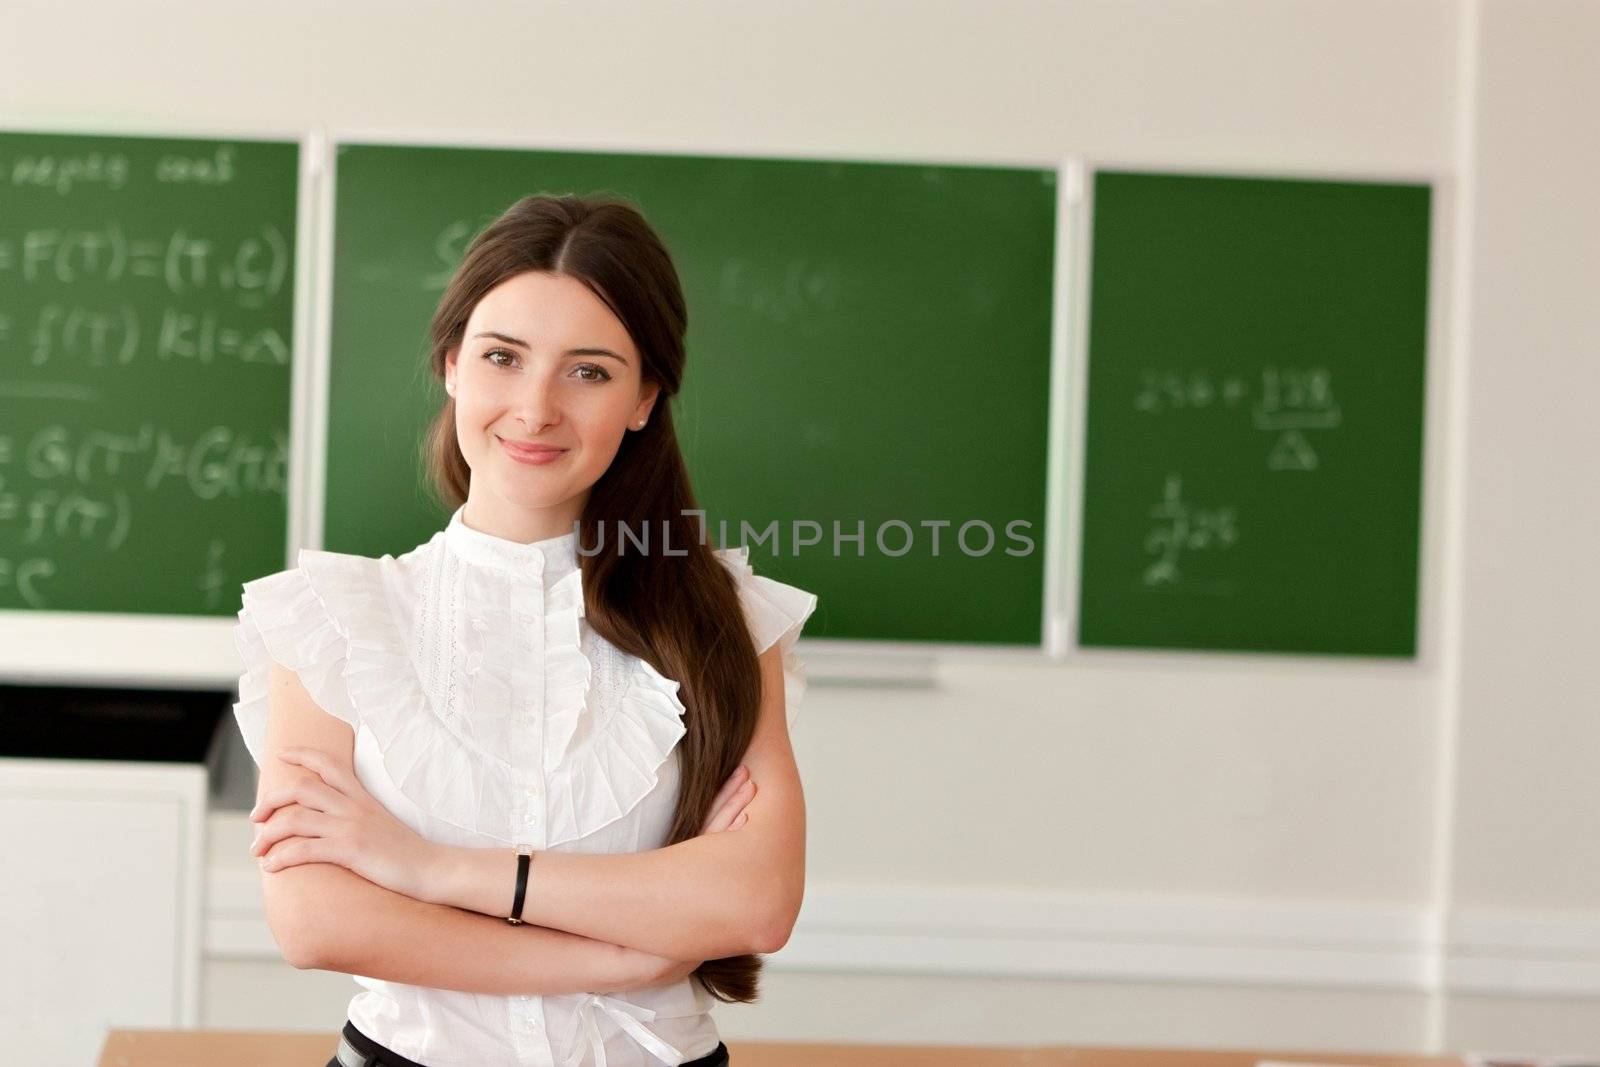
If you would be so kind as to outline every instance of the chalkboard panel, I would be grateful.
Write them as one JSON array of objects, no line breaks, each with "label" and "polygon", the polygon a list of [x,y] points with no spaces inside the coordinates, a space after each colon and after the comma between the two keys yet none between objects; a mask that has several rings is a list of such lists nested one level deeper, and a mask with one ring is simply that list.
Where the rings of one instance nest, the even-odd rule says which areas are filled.
[{"label": "chalkboard panel", "polygon": [[[1051,313],[1056,190],[1054,170],[346,144],[337,149],[333,325],[324,539],[327,548],[373,555],[407,550],[439,529],[445,518],[419,479],[418,442],[442,395],[424,370],[425,324],[471,236],[518,198],[532,193],[607,192],[630,198],[663,236],[677,261],[690,314],[688,379],[672,410],[714,541],[723,521],[735,542],[741,525],[783,524],[783,555],[751,545],[756,570],[817,592],[821,605],[807,636],[1036,644],[1041,635]],[[817,522],[822,542],[794,553],[791,522]],[[864,531],[864,549],[847,541],[833,554],[834,522],[844,536]]]},{"label": "chalkboard panel", "polygon": [[1416,647],[1430,198],[1428,185],[1100,172],[1093,177],[1086,445],[1079,622],[1080,645],[1414,656]]},{"label": "chalkboard panel", "polygon": [[283,565],[287,540],[286,481],[293,323],[298,145],[292,142],[99,136],[0,132],[0,540],[0,608],[230,616],[238,610],[240,582]]}]

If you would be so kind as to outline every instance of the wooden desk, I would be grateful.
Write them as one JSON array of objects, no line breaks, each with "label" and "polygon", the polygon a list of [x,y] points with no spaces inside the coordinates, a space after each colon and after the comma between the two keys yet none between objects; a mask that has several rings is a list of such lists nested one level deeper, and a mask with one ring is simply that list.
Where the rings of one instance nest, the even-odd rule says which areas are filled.
[{"label": "wooden desk", "polygon": [[[1253,1051],[1190,1051],[1126,1048],[1042,1046],[1004,1048],[939,1046],[806,1044],[742,1041],[729,1043],[732,1067],[1253,1067],[1260,1059],[1358,1067],[1464,1067],[1458,1057]],[[98,1067],[322,1067],[332,1057],[338,1034],[194,1030],[118,1030],[110,1031]]]}]

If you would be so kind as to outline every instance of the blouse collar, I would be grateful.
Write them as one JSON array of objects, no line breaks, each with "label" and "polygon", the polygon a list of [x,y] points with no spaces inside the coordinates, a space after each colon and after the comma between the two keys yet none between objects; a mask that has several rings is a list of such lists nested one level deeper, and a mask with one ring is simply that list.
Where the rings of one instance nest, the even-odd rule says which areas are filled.
[{"label": "blouse collar", "polygon": [[444,532],[446,544],[459,556],[471,563],[520,574],[543,574],[552,579],[559,578],[579,568],[576,550],[578,536],[576,531],[533,542],[520,542],[484,532],[466,525],[463,517],[464,503],[454,511]]}]

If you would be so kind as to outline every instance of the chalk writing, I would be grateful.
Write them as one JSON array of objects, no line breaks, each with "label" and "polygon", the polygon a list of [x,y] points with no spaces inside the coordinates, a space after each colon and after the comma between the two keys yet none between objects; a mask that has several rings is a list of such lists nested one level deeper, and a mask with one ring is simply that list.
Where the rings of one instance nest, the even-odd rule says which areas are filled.
[{"label": "chalk writing", "polygon": [[[1242,374],[1200,370],[1183,372],[1150,368],[1143,369],[1133,403],[1135,410],[1152,415],[1208,411],[1248,411],[1253,426],[1273,437],[1266,453],[1266,466],[1272,471],[1310,471],[1318,468],[1320,459],[1305,431],[1336,429],[1342,422],[1342,412],[1333,392],[1331,371],[1324,367],[1299,368],[1270,365],[1261,369],[1258,382]],[[1248,410],[1244,402],[1253,398]]]},{"label": "chalk writing", "polygon": [[[11,546],[38,553],[0,563],[0,593],[9,584],[30,608],[49,606],[45,580],[57,573],[50,552],[74,543],[87,543],[113,554],[126,543],[135,520],[135,494],[175,489],[188,499],[207,501],[252,494],[283,496],[287,485],[288,441],[284,433],[273,433],[263,440],[219,424],[188,440],[147,421],[130,434],[51,423],[18,442],[11,434],[0,434],[0,529]],[[221,549],[214,540],[207,567],[220,561]]]},{"label": "chalk writing", "polygon": [[291,244],[277,227],[267,224],[243,238],[221,242],[205,234],[182,229],[159,235],[130,235],[120,223],[112,221],[99,228],[78,229],[39,226],[12,237],[0,234],[0,279],[9,274],[26,284],[72,284],[91,280],[116,285],[153,286],[174,297],[200,291],[221,291],[233,297],[240,307],[256,308],[281,295],[292,280]]},{"label": "chalk writing", "polygon": [[41,609],[50,607],[50,603],[40,587],[44,580],[54,576],[57,568],[52,559],[36,556],[14,560],[0,555],[0,594],[13,591],[28,608]]},{"label": "chalk writing", "polygon": [[235,146],[223,144],[215,147],[209,155],[195,155],[180,153],[169,153],[161,155],[155,163],[155,180],[162,183],[219,186],[231,183],[235,175]]},{"label": "chalk writing", "polygon": [[54,153],[22,154],[0,162],[0,174],[12,188],[35,188],[49,190],[60,196],[68,196],[79,184],[100,185],[112,190],[120,190],[128,184],[131,170],[130,160],[126,155],[116,152],[90,151],[82,154],[62,156]]},{"label": "chalk writing", "polygon": [[1196,508],[1183,499],[1181,474],[1168,473],[1165,478],[1162,499],[1149,510],[1149,517],[1158,521],[1147,534],[1144,541],[1145,551],[1157,557],[1144,569],[1143,580],[1145,587],[1177,584],[1183,577],[1180,565],[1186,553],[1210,550],[1225,550],[1238,542],[1235,510],[1231,507]]},{"label": "chalk writing", "polygon": [[762,264],[740,257],[732,257],[723,263],[718,282],[718,297],[725,303],[774,322],[804,324],[837,308],[842,297],[843,281],[839,265],[835,262],[814,262],[801,258],[790,260],[776,273]]},{"label": "chalk writing", "polygon": [[[222,360],[244,363],[289,364],[289,342],[275,328],[232,325],[217,311],[190,312],[171,306],[162,309],[159,322],[147,329],[135,305],[126,302],[110,308],[46,302],[37,309],[33,322],[22,330],[22,350],[29,365],[39,368],[53,363],[74,367],[123,366],[134,362],[142,355],[164,362],[189,361],[206,364]],[[9,337],[13,326],[7,317],[0,314],[0,345]],[[0,383],[0,395],[4,395],[4,383]]]},{"label": "chalk writing", "polygon": [[[421,283],[424,290],[431,292],[443,292],[461,263],[477,228],[465,220],[455,220],[439,232],[434,241],[434,254],[437,266],[433,273],[424,276]],[[373,264],[362,270],[363,281],[384,281],[382,275],[390,268],[382,264]]]},{"label": "chalk writing", "polygon": [[235,496],[245,493],[283,493],[286,487],[287,435],[276,431],[262,441],[222,425],[212,426],[190,441],[180,440],[168,429],[145,422],[133,433],[81,429],[63,424],[50,424],[31,435],[16,455],[27,476],[43,483],[68,482],[75,488],[92,485],[98,478],[117,478],[126,483],[130,474],[144,490],[162,489],[170,478],[178,481],[197,499],[208,500],[223,495]]},{"label": "chalk writing", "polygon": [[279,525],[286,509],[295,317],[294,295],[300,155],[292,141],[0,133],[0,608],[213,612],[233,607],[241,579],[264,572],[281,554]]}]

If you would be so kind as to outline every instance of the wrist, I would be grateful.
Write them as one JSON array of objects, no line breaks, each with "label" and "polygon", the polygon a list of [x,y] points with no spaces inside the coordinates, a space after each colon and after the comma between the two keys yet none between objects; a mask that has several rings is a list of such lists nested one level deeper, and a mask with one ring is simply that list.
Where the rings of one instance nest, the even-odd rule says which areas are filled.
[{"label": "wrist", "polygon": [[[486,848],[442,845],[437,848],[428,882],[428,901],[503,919],[510,916],[514,895],[517,854],[515,848],[505,847]],[[531,880],[528,897],[532,894]]]},{"label": "wrist", "polygon": [[607,942],[595,941],[596,946],[603,946],[607,951],[607,966],[606,973],[609,977],[606,987],[596,991],[604,993],[624,991],[643,987],[649,982],[654,965],[660,961],[639,950]]},{"label": "wrist", "polygon": [[460,867],[464,858],[458,854],[464,851],[456,846],[434,844],[429,851],[423,874],[421,899],[428,903],[443,905],[454,905],[456,901],[456,887],[461,883]]}]

